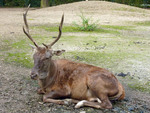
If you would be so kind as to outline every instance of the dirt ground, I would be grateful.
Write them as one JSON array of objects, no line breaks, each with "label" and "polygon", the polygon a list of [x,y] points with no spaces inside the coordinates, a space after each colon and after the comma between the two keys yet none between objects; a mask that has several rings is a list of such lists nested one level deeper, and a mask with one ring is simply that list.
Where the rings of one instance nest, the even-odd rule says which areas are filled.
[{"label": "dirt ground", "polygon": [[[49,103],[49,104],[42,103],[42,97],[36,93],[37,87],[37,83],[29,78],[30,70],[26,68],[18,66],[14,66],[13,64],[4,63],[3,59],[0,60],[0,113],[22,113],[20,112],[28,113],[64,113],[62,112],[69,113],[78,113],[82,112],[93,113],[99,113],[103,112],[128,113],[132,112],[143,113],[148,113],[150,110],[150,94],[132,90],[126,85],[126,81],[120,77],[117,78],[122,82],[125,87],[126,92],[126,96],[125,100],[117,102],[112,102],[115,109],[109,110],[100,110],[86,107],[78,109],[74,109],[73,105],[71,104],[67,106],[62,106],[54,104]],[[92,13],[92,18],[96,20],[99,19],[102,24],[119,25],[129,25],[131,21],[148,21],[150,18],[150,11],[148,10],[130,7],[129,6],[106,2],[90,2],[82,2],[63,5],[47,8],[39,9],[31,8],[29,15],[29,20],[31,25],[35,25],[52,24],[59,23],[62,13],[66,14],[65,15],[65,24],[71,24],[75,20],[79,20],[78,14],[81,12],[86,12],[86,14],[90,16]],[[23,35],[22,28],[23,22],[22,15],[25,9],[23,8],[0,8],[0,41],[5,38],[12,40],[18,40],[18,37]],[[3,46],[3,42],[1,42],[0,47]],[[112,13],[112,9],[116,9],[113,11]],[[1,53],[4,54],[5,52]]]}]

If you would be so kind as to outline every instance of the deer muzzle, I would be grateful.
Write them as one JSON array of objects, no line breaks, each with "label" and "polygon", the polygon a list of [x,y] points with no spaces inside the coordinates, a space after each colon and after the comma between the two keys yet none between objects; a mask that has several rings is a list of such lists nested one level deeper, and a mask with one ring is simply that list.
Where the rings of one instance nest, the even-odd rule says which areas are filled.
[{"label": "deer muzzle", "polygon": [[38,77],[37,73],[31,72],[31,76],[30,74],[31,79],[36,80],[37,80],[37,75]]}]

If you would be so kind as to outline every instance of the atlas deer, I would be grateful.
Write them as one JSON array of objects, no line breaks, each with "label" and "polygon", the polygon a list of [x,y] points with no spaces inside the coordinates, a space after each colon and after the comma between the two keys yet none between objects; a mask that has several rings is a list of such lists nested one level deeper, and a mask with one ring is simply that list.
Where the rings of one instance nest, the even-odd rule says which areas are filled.
[{"label": "atlas deer", "polygon": [[[29,29],[29,28],[26,17],[29,9],[29,6],[26,11],[23,15],[25,27],[24,25],[23,30],[26,35],[32,41],[35,46],[34,45],[35,52],[33,56],[34,62],[34,66],[31,72],[31,78],[38,81],[40,88],[38,91],[39,94],[43,94],[43,102],[47,102],[59,104],[67,104],[68,101],[74,103],[76,103],[75,108],[79,108],[83,106],[87,106],[96,108],[105,109],[111,109],[112,107],[110,100],[120,100],[124,99],[125,95],[125,92],[123,87],[121,84],[113,74],[107,70],[102,68],[91,65],[80,63],[78,63],[64,59],[54,60],[51,58],[55,55],[61,55],[66,50],[61,50],[53,51],[52,46],[60,39],[62,32],[62,28],[64,19],[64,15],[63,13],[62,18],[59,27],[59,33],[55,40],[51,43],[47,45],[43,43],[43,47],[38,46],[38,45],[33,39],[30,34]],[[70,99],[65,99],[68,98]]]}]

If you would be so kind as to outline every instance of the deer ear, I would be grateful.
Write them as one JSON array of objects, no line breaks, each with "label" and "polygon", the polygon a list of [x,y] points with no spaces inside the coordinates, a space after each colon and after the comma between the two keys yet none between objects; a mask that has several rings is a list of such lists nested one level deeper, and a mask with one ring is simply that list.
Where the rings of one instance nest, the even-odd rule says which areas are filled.
[{"label": "deer ear", "polygon": [[64,50],[57,50],[56,52],[55,50],[53,54],[59,56],[66,51]]}]

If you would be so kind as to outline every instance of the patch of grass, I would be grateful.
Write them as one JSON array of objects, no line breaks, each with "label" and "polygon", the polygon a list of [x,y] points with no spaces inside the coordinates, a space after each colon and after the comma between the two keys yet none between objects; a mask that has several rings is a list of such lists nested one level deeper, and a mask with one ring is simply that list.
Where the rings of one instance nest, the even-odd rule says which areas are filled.
[{"label": "patch of grass", "polygon": [[[59,28],[58,26],[50,26],[46,25],[42,25],[40,26],[33,26],[30,28],[35,29],[43,29],[49,32],[58,32],[59,31],[58,27]],[[65,32],[79,32],[74,28],[76,27],[68,26],[63,26],[62,31]]]},{"label": "patch of grass", "polygon": [[150,26],[150,21],[144,21],[142,22],[138,22],[134,23],[137,25],[144,26]]},{"label": "patch of grass", "polygon": [[133,89],[138,90],[144,92],[149,92],[150,94],[150,81],[148,81],[145,83],[141,83],[138,81],[135,82],[137,83],[128,84],[129,87]]},{"label": "patch of grass", "polygon": [[3,40],[3,41],[5,45],[2,46],[3,50],[4,48],[5,50],[4,52],[6,53],[2,56],[0,56],[1,57],[5,60],[3,61],[9,62],[7,63],[12,63],[16,65],[20,65],[25,67],[30,68],[32,67],[33,63],[31,59],[31,55],[30,57],[29,52],[30,47],[28,45],[28,41],[24,39],[21,40],[17,42],[12,42],[8,40]]},{"label": "patch of grass", "polygon": [[123,26],[111,25],[100,25],[104,28],[107,28],[115,30],[133,30],[134,28],[134,26]]},{"label": "patch of grass", "polygon": [[92,19],[91,18],[85,17],[83,13],[82,12],[80,16],[79,14],[79,16],[81,20],[80,23],[82,24],[78,24],[75,22],[72,24],[80,31],[95,31],[98,27],[98,21],[94,21],[96,22],[92,21]]},{"label": "patch of grass", "polygon": [[29,18],[28,20],[35,20],[33,18]]},{"label": "patch of grass", "polygon": [[[98,26],[97,24],[97,28],[94,30],[80,30],[80,28],[73,26],[63,26],[62,31],[63,32],[79,32],[83,33],[81,32],[92,33],[103,33],[116,34],[120,34],[120,30],[135,30],[134,28],[136,27],[132,26],[124,26],[110,25],[104,25]],[[43,25],[41,26],[33,26],[30,28],[35,29],[42,29],[49,32],[58,32],[59,30],[58,31],[58,26],[53,26]]]},{"label": "patch of grass", "polygon": [[3,40],[3,42],[8,43],[10,43],[10,40]]},{"label": "patch of grass", "polygon": [[140,12],[141,13],[146,12],[142,9],[136,8],[132,8],[122,7],[118,7],[120,8],[116,8],[113,10],[122,11],[135,12]]},{"label": "patch of grass", "polygon": [[26,54],[28,53],[7,53],[7,57],[6,55],[5,60],[7,62],[11,62],[15,64],[20,65],[25,67],[30,68],[33,66],[33,63],[29,55]]},{"label": "patch of grass", "polygon": [[113,67],[119,63],[119,61],[128,56],[124,54],[126,53],[120,53],[116,52],[112,53],[108,53],[95,51],[79,51],[81,52],[77,51],[71,51],[69,52],[68,52],[64,54],[67,58],[79,61],[90,64],[98,66],[103,66],[101,67],[108,68]]},{"label": "patch of grass", "polygon": [[26,40],[22,40],[17,42],[16,42],[10,45],[13,46],[11,47],[18,49],[16,48],[23,49],[24,49],[25,45],[27,46],[27,44]]},{"label": "patch of grass", "polygon": [[[62,28],[62,32],[79,32],[83,33],[81,32],[92,33],[103,33],[116,34],[120,34],[120,32],[115,29],[110,29],[102,28],[98,28],[93,31],[81,31],[77,28],[73,26],[65,26]],[[46,26],[36,26],[31,28],[34,29],[43,29],[49,32],[58,32],[58,27],[50,26],[44,25]]]}]

